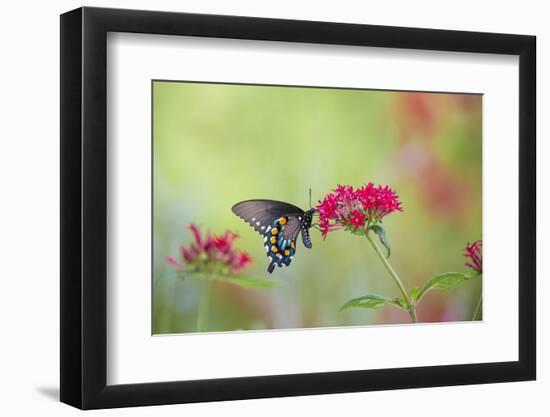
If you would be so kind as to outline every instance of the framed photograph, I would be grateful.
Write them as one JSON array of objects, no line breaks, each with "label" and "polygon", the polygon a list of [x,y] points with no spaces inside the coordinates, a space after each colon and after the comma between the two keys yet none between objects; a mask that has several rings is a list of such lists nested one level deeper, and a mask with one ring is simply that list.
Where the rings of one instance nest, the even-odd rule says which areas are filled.
[{"label": "framed photograph", "polygon": [[86,409],[532,380],[536,377],[535,40],[534,36],[84,7],[61,15],[61,402]]}]

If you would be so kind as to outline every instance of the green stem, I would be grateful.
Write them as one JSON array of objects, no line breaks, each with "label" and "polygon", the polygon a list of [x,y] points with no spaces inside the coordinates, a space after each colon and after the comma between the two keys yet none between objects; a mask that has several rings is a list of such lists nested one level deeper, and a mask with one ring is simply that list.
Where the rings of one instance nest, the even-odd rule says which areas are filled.
[{"label": "green stem", "polygon": [[413,323],[417,323],[419,321],[417,320],[416,307],[411,305],[410,305],[409,310],[408,310],[411,317]]},{"label": "green stem", "polygon": [[472,318],[472,322],[473,321],[481,320],[482,304],[482,295],[480,295],[479,300],[478,302]]},{"label": "green stem", "polygon": [[208,320],[210,291],[211,281],[209,277],[204,277],[204,285],[201,291],[198,310],[197,323],[197,332],[206,332],[208,328]]},{"label": "green stem", "polygon": [[370,235],[368,229],[367,230],[366,237],[373,247],[378,256],[391,276],[398,287],[401,293],[406,304],[407,309],[413,323],[417,323],[417,319],[415,307],[412,303],[410,298],[401,280],[396,272],[387,260],[385,256],[379,247]]}]

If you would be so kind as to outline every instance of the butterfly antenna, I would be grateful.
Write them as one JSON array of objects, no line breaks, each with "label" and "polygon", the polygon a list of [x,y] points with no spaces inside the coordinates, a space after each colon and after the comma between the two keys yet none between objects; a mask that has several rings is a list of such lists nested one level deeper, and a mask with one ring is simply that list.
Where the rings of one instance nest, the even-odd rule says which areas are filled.
[{"label": "butterfly antenna", "polygon": [[309,207],[311,210],[312,206],[311,202],[312,200],[312,191],[310,187],[309,189]]}]

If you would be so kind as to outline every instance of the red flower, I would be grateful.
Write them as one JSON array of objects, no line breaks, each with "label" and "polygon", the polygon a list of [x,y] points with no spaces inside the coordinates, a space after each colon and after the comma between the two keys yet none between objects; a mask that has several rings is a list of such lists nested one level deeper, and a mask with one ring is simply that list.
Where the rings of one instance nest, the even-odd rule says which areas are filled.
[{"label": "red flower", "polygon": [[[238,239],[238,235],[230,231],[226,231],[220,235],[214,235],[209,231],[203,236],[198,226],[191,224],[189,228],[195,240],[187,246],[180,246],[180,255],[190,269],[194,271],[209,274],[232,275],[240,273],[242,270],[252,263],[252,259],[247,252],[239,250],[233,247],[234,242]],[[175,267],[179,270],[184,270],[184,265],[171,256],[167,256],[167,262]]]},{"label": "red flower", "polygon": [[478,240],[472,244],[468,244],[465,248],[464,256],[470,259],[465,263],[466,266],[478,272],[478,273],[482,273],[482,240]]},{"label": "red flower", "polygon": [[365,220],[366,214],[364,213],[359,213],[356,209],[349,218],[349,220],[353,225],[355,229],[357,229],[361,226],[365,226],[364,218]]},{"label": "red flower", "polygon": [[352,228],[355,230],[365,226],[365,221],[371,224],[375,224],[381,221],[383,217],[395,211],[402,211],[401,204],[395,192],[387,186],[376,185],[369,183],[355,190],[352,186],[348,186],[338,185],[333,192],[328,194],[316,208],[319,214],[320,224],[324,238],[331,231],[337,230],[343,228]]}]

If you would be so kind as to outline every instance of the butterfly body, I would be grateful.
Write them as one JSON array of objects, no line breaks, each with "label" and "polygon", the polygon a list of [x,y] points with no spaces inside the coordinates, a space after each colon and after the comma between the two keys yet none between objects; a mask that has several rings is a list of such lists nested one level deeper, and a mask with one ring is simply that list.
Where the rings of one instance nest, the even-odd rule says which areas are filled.
[{"label": "butterfly body", "polygon": [[237,204],[231,208],[233,212],[244,220],[263,236],[266,252],[271,261],[268,267],[268,272],[271,273],[275,267],[289,266],[296,252],[296,244],[297,236],[301,232],[304,245],[308,248],[312,247],[309,233],[315,208],[305,211],[291,204],[272,200],[248,200]]}]

